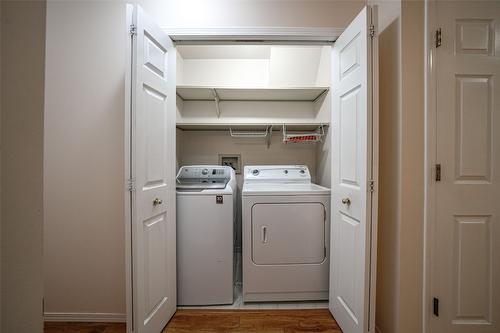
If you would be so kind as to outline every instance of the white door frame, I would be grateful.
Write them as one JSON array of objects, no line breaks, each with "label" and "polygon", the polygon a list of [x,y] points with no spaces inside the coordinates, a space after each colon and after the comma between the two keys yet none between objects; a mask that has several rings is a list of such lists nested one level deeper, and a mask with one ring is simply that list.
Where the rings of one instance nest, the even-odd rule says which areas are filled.
[{"label": "white door frame", "polygon": [[[132,76],[133,72],[132,67],[132,57],[126,56],[127,61],[125,72],[125,108],[124,113],[125,117],[124,122],[124,150],[125,162],[124,169],[125,173],[124,186],[124,200],[125,244],[125,248],[126,304],[126,331],[131,332],[135,331],[133,311],[133,292],[132,287],[133,283],[132,246],[132,197],[133,193],[130,189],[134,185],[128,181],[133,178],[131,165],[132,161],[132,127],[133,123],[132,118]],[[130,33],[130,28],[133,22],[133,6],[126,4],[126,25],[124,28],[124,34],[126,38],[126,54],[132,54],[133,40]]]},{"label": "white door frame", "polygon": [[433,285],[432,276],[432,271],[435,239],[436,209],[436,193],[435,174],[437,134],[437,125],[436,121],[437,111],[437,95],[436,91],[437,85],[437,80],[436,69],[434,60],[436,56],[435,39],[435,32],[437,28],[436,16],[436,0],[425,0],[425,20],[424,29],[425,33],[424,44],[424,69],[425,67],[424,78],[425,131],[424,162],[424,230],[423,277],[422,309],[423,313],[423,332],[431,332],[430,319],[433,315],[432,310]]},{"label": "white door frame", "polygon": [[162,27],[163,29],[176,44],[232,44],[240,42],[248,43],[254,41],[260,44],[265,43],[307,44],[331,44],[337,39],[344,30],[344,28],[326,27],[313,28],[307,27],[249,27],[205,28],[174,28]]},{"label": "white door frame", "polygon": [[[284,28],[276,27],[260,27],[240,28],[234,27],[230,28],[170,29],[162,28],[176,44],[236,44],[241,41],[248,42],[255,41],[261,44],[278,44],[282,43],[311,45],[326,44],[332,44],[344,30],[344,28],[318,28],[288,27]],[[130,147],[130,134],[131,130],[130,107],[131,91],[126,88],[125,123],[125,184],[124,189],[125,215],[126,287],[126,301],[127,327],[133,327],[132,273],[131,216],[131,199],[128,181],[130,173],[131,154]],[[129,8],[127,8],[127,19],[124,31],[129,39],[129,28],[132,23],[132,15],[128,13]],[[131,87],[132,80],[127,71],[126,82],[126,87]],[[376,256],[372,255],[371,270],[376,264]],[[371,307],[375,308],[375,296],[370,299]],[[127,52],[131,52],[132,43],[127,42]],[[374,95],[374,104],[378,106],[378,95]],[[376,241],[372,241],[371,248],[376,247]],[[374,323],[375,315],[369,320]],[[376,207],[372,208],[372,213],[377,211]],[[127,63],[129,69],[132,63]],[[373,205],[378,205],[375,199]],[[377,63],[372,65],[378,67]],[[374,274],[372,280],[376,278]]]}]

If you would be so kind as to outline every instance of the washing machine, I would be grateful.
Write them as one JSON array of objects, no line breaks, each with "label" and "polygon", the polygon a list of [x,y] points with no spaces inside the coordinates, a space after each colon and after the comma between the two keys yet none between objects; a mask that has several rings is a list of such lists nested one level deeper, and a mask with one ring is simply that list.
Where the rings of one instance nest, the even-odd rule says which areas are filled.
[{"label": "washing machine", "polygon": [[328,300],[329,276],[329,240],[330,218],[330,189],[312,183],[308,167],[303,165],[270,165],[266,166],[245,166],[244,171],[244,183],[242,193],[242,217],[243,247],[242,251],[243,271],[243,302],[321,300]]},{"label": "washing machine", "polygon": [[181,167],[177,175],[177,289],[178,305],[200,305],[233,304],[233,276],[234,265],[233,248],[236,211],[236,195],[237,188],[234,169],[227,166],[185,166]]}]

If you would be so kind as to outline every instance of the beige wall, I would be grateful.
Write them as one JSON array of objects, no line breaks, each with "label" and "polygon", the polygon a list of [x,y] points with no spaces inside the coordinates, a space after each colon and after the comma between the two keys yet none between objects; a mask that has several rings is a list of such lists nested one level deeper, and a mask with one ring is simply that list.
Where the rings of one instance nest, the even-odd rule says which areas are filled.
[{"label": "beige wall", "polygon": [[423,1],[369,1],[379,5],[379,78],[380,100],[380,141],[379,210],[376,325],[379,333],[422,332],[422,278],[423,232],[424,146],[423,64],[424,54],[424,30]]},{"label": "beige wall", "polygon": [[401,123],[402,129],[401,170],[402,174],[401,187],[401,207],[400,244],[400,284],[399,288],[400,298],[400,332],[422,332],[422,326],[423,255],[424,195],[424,52],[424,0],[420,1],[403,1],[401,18],[402,26],[402,114]]},{"label": "beige wall", "polygon": [[380,166],[379,171],[379,204],[378,227],[378,253],[376,311],[376,327],[382,333],[398,333],[399,295],[398,289],[399,279],[399,227],[401,214],[400,197],[401,162],[400,158],[401,140],[401,49],[401,5],[399,1],[379,2],[379,115],[379,130],[380,134],[379,151]]},{"label": "beige wall", "polygon": [[230,27],[253,26],[296,27],[346,27],[367,2],[363,0],[295,0],[291,1],[275,0],[236,0],[172,0],[168,1],[152,0],[136,0],[161,26],[166,28],[171,27],[177,28],[182,27],[194,28],[205,27]]},{"label": "beige wall", "polygon": [[2,331],[2,319],[3,311],[2,302],[3,296],[2,287],[2,267],[3,263],[2,256],[2,220],[2,153],[3,149],[2,142],[2,94],[2,82],[1,73],[3,72],[2,61],[2,39],[3,41],[2,33],[3,29],[2,27],[3,23],[2,8],[3,7],[0,3],[0,331]]},{"label": "beige wall", "polygon": [[45,1],[40,1],[1,1],[1,8],[1,122],[1,167],[1,236],[1,323],[0,332],[31,333],[42,332],[42,299],[43,295],[42,272],[43,181],[43,115],[45,20]]},{"label": "beige wall", "polygon": [[[47,135],[45,141],[45,248],[44,259],[46,312],[116,314],[115,319],[125,312],[123,191],[124,187],[123,153],[123,129],[125,54],[125,2],[97,1],[49,1],[47,11],[46,107],[45,123]],[[138,0],[144,9],[163,27],[264,26],[344,27],[364,5],[365,1],[325,1],[307,0],[286,2],[275,0],[258,1],[244,0],[240,1],[220,0],[207,1],[181,0],[174,1]]]},{"label": "beige wall", "polygon": [[125,55],[125,5],[115,2],[75,2],[49,1],[47,9],[47,33],[45,139],[45,207],[44,246],[45,312],[49,314],[60,313],[96,313],[98,315],[122,317],[125,312],[124,151]]}]

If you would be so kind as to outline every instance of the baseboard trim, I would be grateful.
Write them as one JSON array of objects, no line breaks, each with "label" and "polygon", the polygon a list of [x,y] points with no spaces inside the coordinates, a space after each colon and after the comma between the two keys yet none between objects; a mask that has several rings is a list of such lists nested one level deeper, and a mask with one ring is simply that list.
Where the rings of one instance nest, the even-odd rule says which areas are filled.
[{"label": "baseboard trim", "polygon": [[101,322],[126,323],[126,314],[118,313],[74,313],[52,312],[45,312],[44,315],[44,321],[49,322]]}]

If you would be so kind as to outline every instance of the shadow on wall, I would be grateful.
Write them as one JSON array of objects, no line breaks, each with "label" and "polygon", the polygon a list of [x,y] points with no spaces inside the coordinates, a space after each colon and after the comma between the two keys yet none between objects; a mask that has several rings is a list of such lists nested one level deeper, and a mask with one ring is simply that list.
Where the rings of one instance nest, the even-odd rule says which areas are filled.
[{"label": "shadow on wall", "polygon": [[399,158],[401,105],[400,88],[400,19],[396,17],[379,35],[379,129],[380,133],[379,152],[379,190],[378,231],[377,285],[376,326],[382,332],[397,332],[396,322],[397,314],[397,288],[398,248],[399,211],[395,203],[399,201],[399,184],[400,162]]}]

